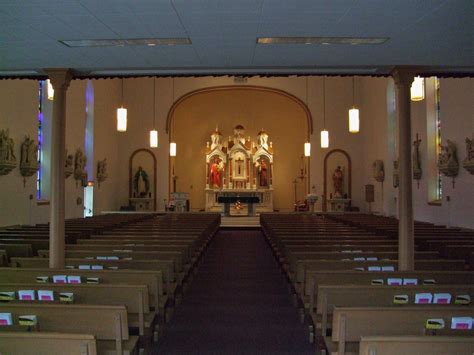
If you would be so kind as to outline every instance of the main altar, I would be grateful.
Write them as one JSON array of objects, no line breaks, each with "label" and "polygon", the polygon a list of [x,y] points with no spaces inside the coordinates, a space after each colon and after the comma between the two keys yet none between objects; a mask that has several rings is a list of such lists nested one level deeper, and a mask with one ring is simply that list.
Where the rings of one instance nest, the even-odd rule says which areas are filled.
[{"label": "main altar", "polygon": [[[273,147],[268,135],[263,129],[258,133],[256,141],[252,141],[250,136],[245,137],[245,128],[241,125],[237,125],[233,131],[233,136],[229,136],[228,141],[223,141],[223,137],[217,128],[211,135],[211,141],[206,144],[206,186],[205,191],[206,211],[224,212],[224,204],[218,201],[223,201],[226,197],[235,202],[226,207],[226,214],[235,215],[252,215],[256,212],[273,212],[273,189],[272,185],[273,171]],[[255,201],[250,203],[244,201]]]}]

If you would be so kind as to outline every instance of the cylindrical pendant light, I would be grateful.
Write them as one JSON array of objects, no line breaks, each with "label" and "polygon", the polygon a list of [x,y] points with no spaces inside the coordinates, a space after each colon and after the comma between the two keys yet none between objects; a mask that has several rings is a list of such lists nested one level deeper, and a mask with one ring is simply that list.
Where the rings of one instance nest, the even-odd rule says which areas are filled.
[{"label": "cylindrical pendant light", "polygon": [[329,133],[326,129],[325,122],[325,77],[323,77],[323,127],[324,127],[322,131],[321,132],[321,148],[328,148],[329,146]]},{"label": "cylindrical pendant light", "polygon": [[352,80],[352,84],[353,102],[353,106],[349,111],[349,132],[352,133],[358,133],[359,131],[360,122],[359,115],[359,111],[355,106],[355,80],[353,75]]},{"label": "cylindrical pendant light", "polygon": [[310,142],[306,142],[304,145],[304,153],[305,157],[310,157],[311,153],[311,144]]},{"label": "cylindrical pendant light", "polygon": [[171,142],[170,145],[170,155],[171,157],[175,157],[177,152],[177,146],[175,142]]},{"label": "cylindrical pendant light", "polygon": [[123,107],[123,79],[122,77],[121,84],[121,107],[117,109],[117,131],[121,132],[125,132],[127,129],[127,109]]},{"label": "cylindrical pendant light", "polygon": [[153,78],[153,128],[150,132],[150,147],[153,148],[157,148],[158,146],[158,132],[155,128],[156,109],[155,98],[156,89],[155,78]]},{"label": "cylindrical pendant light", "polygon": [[51,79],[47,79],[46,81],[47,87],[47,96],[48,100],[53,100],[54,98],[54,90],[50,80]]},{"label": "cylindrical pendant light", "polygon": [[421,101],[423,100],[425,96],[424,91],[424,79],[419,76],[418,76],[416,77],[415,77],[410,89],[411,99],[413,101]]}]

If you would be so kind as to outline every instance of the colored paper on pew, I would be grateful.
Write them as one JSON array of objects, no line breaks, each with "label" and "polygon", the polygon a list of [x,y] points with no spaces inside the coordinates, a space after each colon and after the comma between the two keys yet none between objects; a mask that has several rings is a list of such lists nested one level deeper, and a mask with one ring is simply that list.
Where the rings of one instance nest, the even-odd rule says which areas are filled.
[{"label": "colored paper on pew", "polygon": [[133,250],[125,249],[114,249],[113,252],[133,252]]},{"label": "colored paper on pew", "polygon": [[38,324],[37,317],[36,315],[23,315],[19,316],[19,324],[23,326],[35,326]]},{"label": "colored paper on pew", "polygon": [[59,283],[57,284],[67,283],[67,276],[65,275],[53,275],[53,283]]},{"label": "colored paper on pew", "polygon": [[102,270],[105,268],[101,265],[92,265],[91,268],[93,270]]},{"label": "colored paper on pew", "polygon": [[107,260],[119,260],[119,257],[117,256],[109,256],[108,255]]},{"label": "colored paper on pew", "polygon": [[369,266],[368,269],[368,271],[381,271],[381,267],[379,266]]},{"label": "colored paper on pew", "polygon": [[357,261],[365,261],[366,260],[365,257],[354,257],[354,259],[352,260]]},{"label": "colored paper on pew", "polygon": [[0,313],[0,326],[9,326],[13,324],[12,318],[12,314],[10,313]]},{"label": "colored paper on pew", "polygon": [[122,259],[125,260],[130,261],[134,259],[131,257],[126,257]]},{"label": "colored paper on pew", "polygon": [[387,285],[394,286],[398,286],[402,285],[402,279],[400,278],[388,278],[387,281]]},{"label": "colored paper on pew", "polygon": [[471,299],[470,295],[464,294],[466,295],[457,295],[454,303],[458,305],[468,305],[471,303]]},{"label": "colored paper on pew", "polygon": [[60,301],[62,302],[66,302],[70,303],[74,302],[74,293],[66,292],[61,292],[59,296]]},{"label": "colored paper on pew", "polygon": [[38,290],[38,299],[41,301],[54,301],[54,296],[53,291],[49,290]]},{"label": "colored paper on pew", "polygon": [[67,276],[67,282],[70,284],[80,284],[81,282],[81,277],[79,276]]},{"label": "colored paper on pew", "polygon": [[78,268],[80,270],[90,270],[91,268],[91,266],[89,265],[79,265]]},{"label": "colored paper on pew", "polygon": [[107,267],[107,269],[112,270],[118,270],[118,267],[116,266],[109,266],[111,267]]},{"label": "colored paper on pew", "polygon": [[382,279],[375,279],[371,280],[371,285],[384,285],[384,280]]},{"label": "colored paper on pew", "polygon": [[366,260],[369,261],[376,261],[379,259],[376,257],[367,257]]},{"label": "colored paper on pew", "polygon": [[65,268],[68,269],[75,269],[75,266],[71,265],[66,265]]},{"label": "colored paper on pew", "polygon": [[104,256],[97,256],[96,259],[99,260],[107,260],[108,257]]},{"label": "colored paper on pew", "polygon": [[97,277],[87,277],[86,279],[86,283],[89,284],[98,284],[99,282],[99,278]]},{"label": "colored paper on pew", "polygon": [[433,303],[436,304],[449,304],[451,303],[452,295],[448,293],[435,293],[433,296]]},{"label": "colored paper on pew", "polygon": [[414,278],[404,278],[403,281],[403,285],[407,286],[414,285],[418,285],[418,280]]},{"label": "colored paper on pew", "polygon": [[364,267],[358,267],[354,268],[354,270],[359,271],[365,271]]},{"label": "colored paper on pew", "polygon": [[345,258],[341,259],[341,261],[350,261],[352,260],[348,258]]},{"label": "colored paper on pew", "polygon": [[409,300],[409,296],[407,295],[395,295],[393,299],[393,303],[396,304],[407,304]]},{"label": "colored paper on pew", "polygon": [[26,301],[30,301],[35,300],[35,294],[34,290],[19,290],[18,293],[19,300]]},{"label": "colored paper on pew", "polygon": [[430,293],[417,293],[415,296],[415,304],[431,304],[433,300],[433,295]]},{"label": "colored paper on pew", "polygon": [[432,319],[428,319],[425,324],[425,328],[428,329],[437,330],[446,328],[445,327],[445,323],[444,319],[440,318],[434,318]]},{"label": "colored paper on pew", "polygon": [[36,282],[41,283],[47,283],[49,281],[49,277],[47,276],[37,276],[36,278]]},{"label": "colored paper on pew", "polygon": [[470,317],[453,317],[451,320],[451,329],[460,330],[471,330],[473,327],[473,319]]},{"label": "colored paper on pew", "polygon": [[382,266],[382,269],[380,270],[385,271],[395,271],[395,267],[393,266]]},{"label": "colored paper on pew", "polygon": [[8,301],[15,300],[15,292],[0,292],[0,301]]},{"label": "colored paper on pew", "polygon": [[436,281],[433,279],[426,279],[424,280],[423,281],[423,285],[432,285],[436,284]]}]

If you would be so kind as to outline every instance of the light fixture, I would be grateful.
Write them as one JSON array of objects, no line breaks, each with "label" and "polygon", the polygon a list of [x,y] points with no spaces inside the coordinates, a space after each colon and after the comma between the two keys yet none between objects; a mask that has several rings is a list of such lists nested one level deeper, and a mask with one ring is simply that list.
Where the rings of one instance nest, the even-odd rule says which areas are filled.
[{"label": "light fixture", "polygon": [[54,98],[54,89],[51,83],[50,79],[48,79],[46,80],[47,88],[47,96],[48,100],[53,100]]},{"label": "light fixture", "polygon": [[386,37],[257,37],[257,44],[297,44],[312,45],[310,44],[319,45],[379,45],[384,43],[390,38]]},{"label": "light fixture", "polygon": [[329,133],[326,129],[325,122],[325,78],[323,75],[323,129],[321,132],[321,148],[328,148],[329,146]]},{"label": "light fixture", "polygon": [[175,157],[177,152],[177,146],[175,142],[171,142],[170,145],[170,155],[171,157]]},{"label": "light fixture", "polygon": [[360,122],[359,117],[359,111],[360,110],[355,107],[355,79],[353,75],[352,80],[352,91],[353,105],[351,109],[349,111],[349,132],[352,133],[358,133],[359,131]]},{"label": "light fixture", "polygon": [[158,132],[155,128],[156,118],[156,102],[155,98],[156,86],[156,81],[154,77],[153,78],[153,128],[150,132],[150,147],[153,148],[157,148],[158,146]]},{"label": "light fixture", "polygon": [[421,101],[423,100],[425,96],[424,91],[424,79],[419,76],[418,76],[416,77],[415,77],[410,89],[411,99],[413,101]]},{"label": "light fixture", "polygon": [[304,153],[305,157],[310,157],[311,153],[311,144],[310,142],[306,142],[304,145]]},{"label": "light fixture", "polygon": [[186,37],[182,37],[178,38],[146,38],[124,39],[91,39],[69,40],[59,40],[59,42],[69,47],[114,47],[137,46],[145,46],[168,45],[191,45],[192,43],[190,38]]},{"label": "light fixture", "polygon": [[127,109],[123,107],[123,77],[121,80],[121,107],[117,109],[117,131],[121,132],[125,132],[127,129]]}]

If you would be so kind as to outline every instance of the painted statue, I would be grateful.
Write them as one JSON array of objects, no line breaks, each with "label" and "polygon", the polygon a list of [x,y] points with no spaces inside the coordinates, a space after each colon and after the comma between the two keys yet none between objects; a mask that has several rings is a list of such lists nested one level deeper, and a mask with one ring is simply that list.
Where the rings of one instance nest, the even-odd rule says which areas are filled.
[{"label": "painted statue", "polygon": [[259,186],[262,187],[267,187],[268,185],[268,167],[266,162],[263,158],[261,159],[255,163],[256,168],[257,168],[259,179]]},{"label": "painted statue", "polygon": [[218,146],[221,145],[222,135],[218,130],[216,126],[216,129],[211,136],[211,150],[212,150]]},{"label": "painted statue", "polygon": [[398,167],[399,165],[398,160],[394,160],[396,161],[393,161],[393,186],[394,188],[398,188],[399,186],[399,171]]},{"label": "painted statue", "polygon": [[438,164],[439,169],[445,176],[452,177],[457,176],[459,168],[459,165],[457,155],[457,148],[455,143],[448,139],[446,147],[441,145],[441,151],[439,155]]},{"label": "painted statue", "polygon": [[9,129],[5,130],[0,130],[0,175],[6,175],[15,168],[16,164],[16,157],[14,153],[14,143],[13,139],[9,137]]},{"label": "painted statue", "polygon": [[233,141],[235,145],[236,144],[239,142],[245,145],[245,138],[244,136],[245,130],[243,126],[239,124],[240,125],[235,126],[234,129],[234,137]]},{"label": "painted statue", "polygon": [[378,182],[383,182],[385,177],[384,164],[385,163],[381,160],[375,160],[373,164],[373,175],[374,179]]},{"label": "painted statue", "polygon": [[262,147],[266,149],[267,150],[269,149],[268,142],[268,135],[263,129],[258,133],[257,137],[257,141],[258,147]]},{"label": "painted statue", "polygon": [[464,167],[469,173],[474,174],[474,138],[470,139],[466,137],[465,143],[466,141],[466,157],[464,161],[463,160],[463,165]]},{"label": "painted statue", "polygon": [[74,177],[76,181],[80,181],[83,187],[87,185],[87,173],[85,169],[87,158],[82,150],[83,149],[78,148],[75,155],[74,170]]},{"label": "painted statue", "polygon": [[138,197],[145,197],[149,194],[150,190],[150,185],[148,175],[145,171],[141,166],[139,166],[137,172],[135,173],[134,180],[134,187],[135,195]]},{"label": "painted statue", "polygon": [[23,177],[31,176],[36,173],[39,167],[38,160],[38,147],[34,140],[33,140],[28,136],[26,136],[20,148],[21,157],[20,158],[20,172]]},{"label": "painted statue", "polygon": [[342,168],[340,167],[342,166],[337,166],[337,167],[332,176],[333,183],[334,189],[334,197],[339,198],[343,196],[343,195],[344,173]]},{"label": "painted statue", "polygon": [[223,170],[223,162],[217,157],[215,157],[212,162],[211,166],[210,167],[210,184],[211,188],[220,188],[221,186],[221,174]]},{"label": "painted statue", "polygon": [[105,181],[108,176],[107,171],[107,160],[106,158],[102,160],[99,160],[97,163],[97,174],[96,176],[99,183],[99,184],[104,181]]},{"label": "painted statue", "polygon": [[417,133],[417,138],[413,143],[412,163],[413,165],[413,178],[416,180],[420,180],[422,176],[422,171],[421,164],[419,147],[422,140],[418,138],[418,134]]}]

